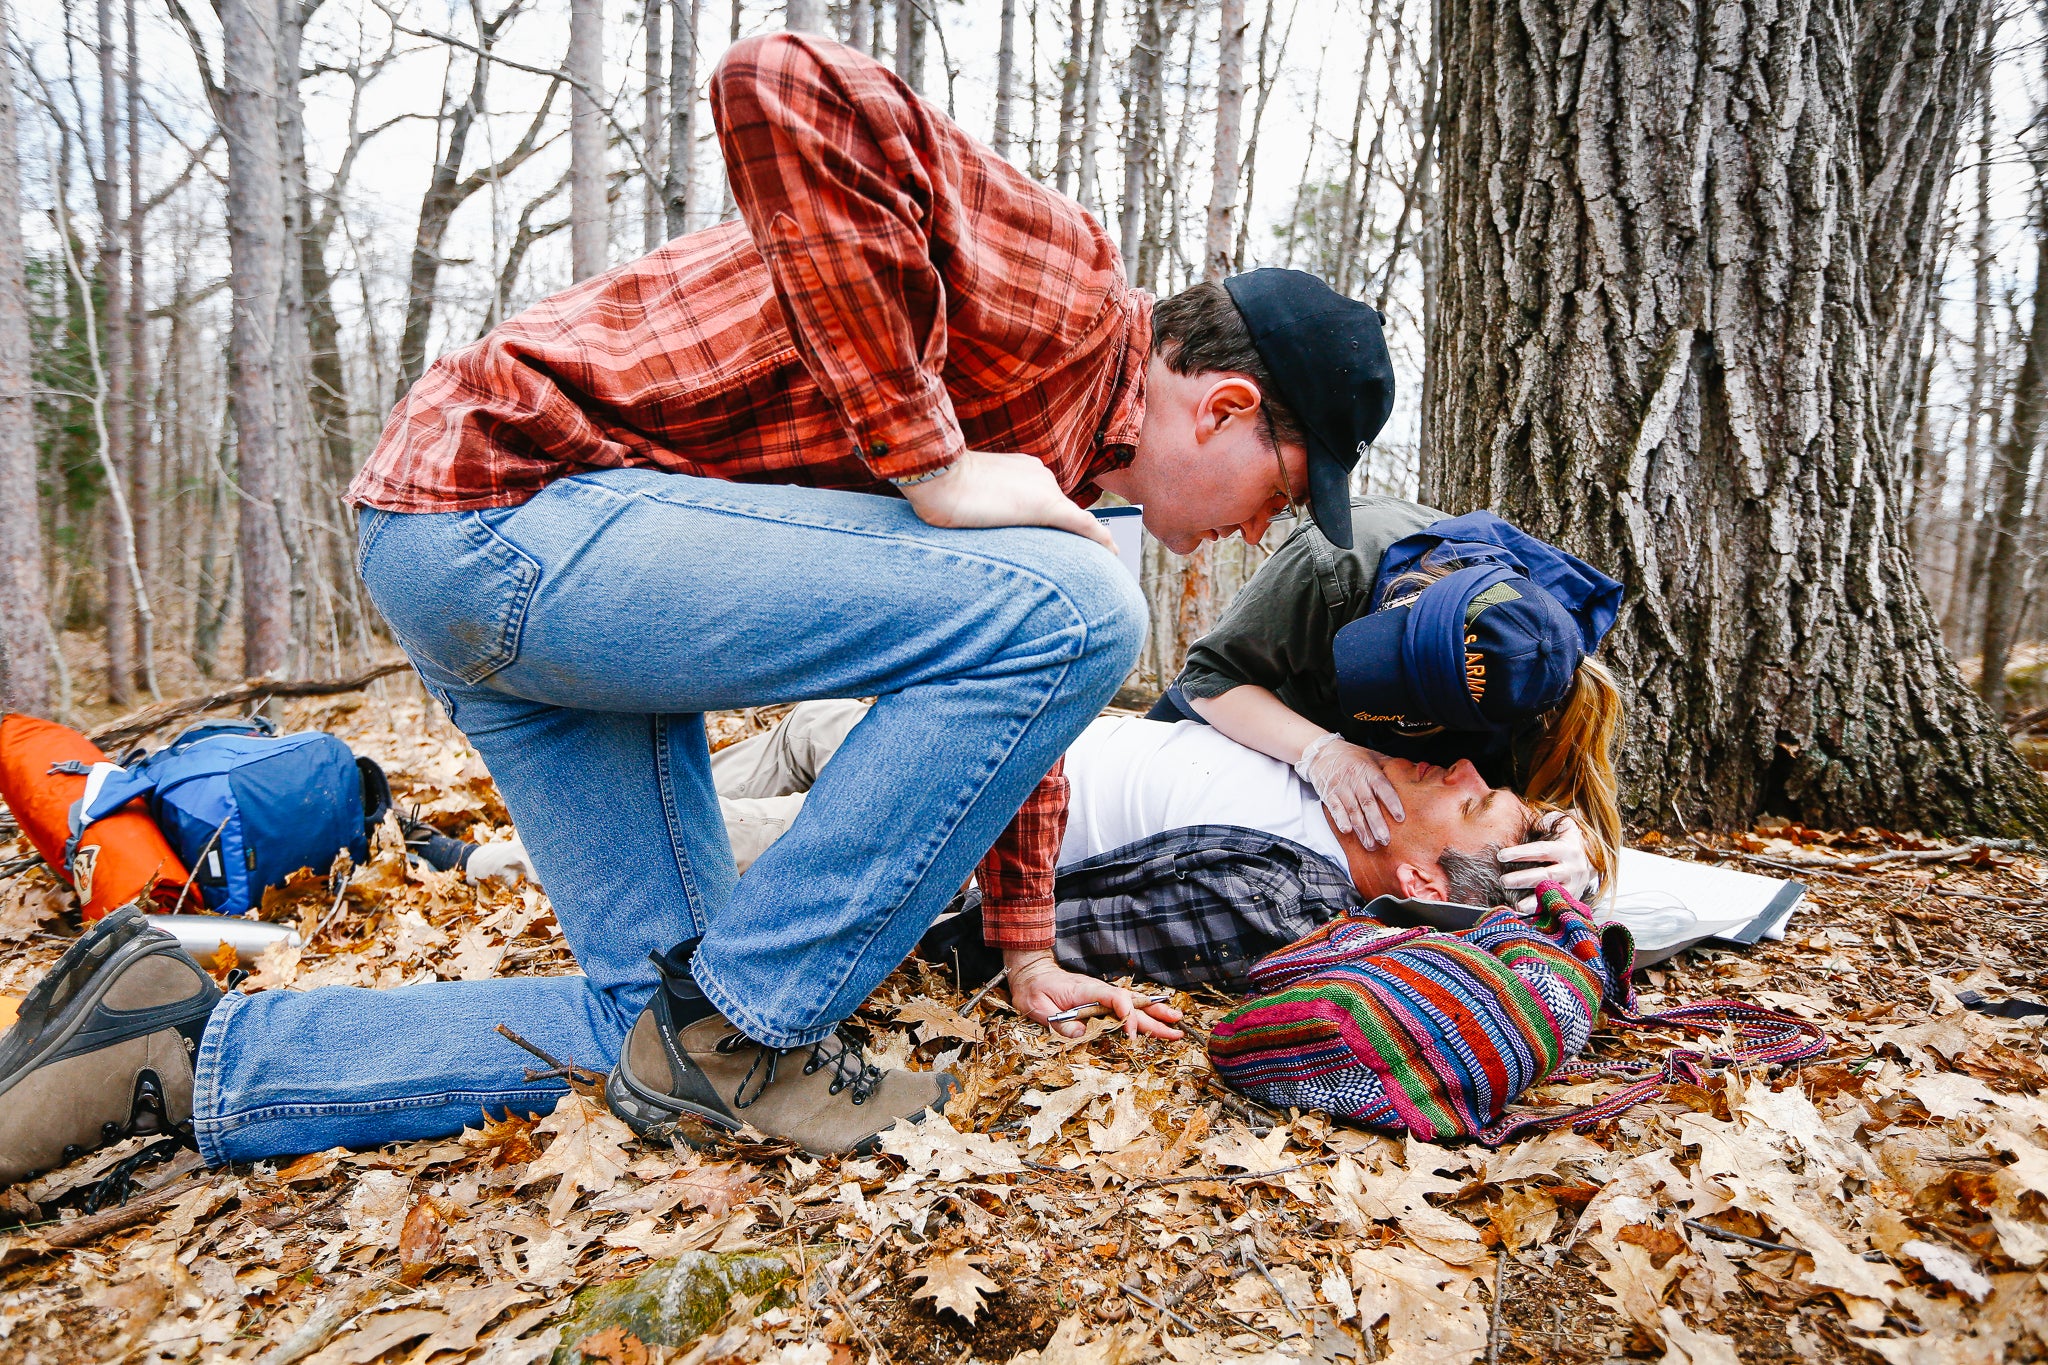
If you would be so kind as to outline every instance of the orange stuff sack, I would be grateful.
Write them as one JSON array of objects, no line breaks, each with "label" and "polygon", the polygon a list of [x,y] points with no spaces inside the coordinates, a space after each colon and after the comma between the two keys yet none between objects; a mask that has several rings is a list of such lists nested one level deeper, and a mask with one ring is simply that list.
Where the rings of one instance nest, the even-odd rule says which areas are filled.
[{"label": "orange stuff sack", "polygon": [[[53,765],[74,761],[86,767],[109,760],[85,735],[56,723],[12,711],[0,717],[0,796],[40,855],[58,875],[73,885],[82,903],[84,919],[92,921],[147,894],[167,908],[176,901],[189,875],[139,799],[86,828],[67,870],[64,858],[70,808],[83,794],[88,780],[84,775],[50,771]],[[185,898],[189,906],[200,908],[196,886]]]}]

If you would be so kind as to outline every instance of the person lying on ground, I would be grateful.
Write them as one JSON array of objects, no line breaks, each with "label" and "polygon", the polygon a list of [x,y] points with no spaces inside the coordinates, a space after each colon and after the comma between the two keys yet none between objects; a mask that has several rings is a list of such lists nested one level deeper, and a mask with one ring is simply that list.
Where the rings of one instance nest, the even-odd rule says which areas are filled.
[{"label": "person lying on ground", "polygon": [[1592,654],[1615,620],[1623,587],[1591,566],[1484,511],[1453,517],[1405,499],[1363,495],[1352,500],[1347,539],[1303,525],[1257,570],[1214,627],[1191,646],[1185,668],[1150,714],[1157,719],[1195,719],[1298,768],[1344,824],[1369,845],[1383,841],[1404,812],[1380,767],[1388,755],[1441,764],[1469,758],[1490,783],[1511,786],[1540,803],[1577,814],[1550,822],[1537,843],[1504,854],[1525,866],[1508,877],[1531,909],[1535,884],[1555,879],[1579,897],[1611,883],[1622,837],[1613,756],[1624,712],[1615,679]]},{"label": "person lying on ground", "polygon": [[[1409,815],[1390,828],[1387,842],[1371,845],[1340,825],[1314,790],[1286,763],[1257,752],[1204,725],[1105,715],[1090,724],[1066,751],[1064,767],[1071,791],[1068,818],[1056,865],[1062,869],[1166,830],[1202,825],[1232,825],[1265,831],[1304,845],[1345,870],[1360,892],[1486,906],[1515,901],[1499,854],[1524,844],[1545,815],[1505,788],[1489,787],[1469,760],[1441,766],[1389,758],[1382,768]],[[715,752],[711,765],[736,857],[751,864],[788,828],[828,762],[869,709],[864,701],[831,700],[801,703],[769,730]]]},{"label": "person lying on ground", "polygon": [[[103,920],[61,962],[50,987],[0,1046],[0,1182],[148,1124],[184,1132],[209,1164],[450,1135],[503,1107],[545,1108],[566,1085],[526,1082],[527,1057],[493,1032],[504,1023],[555,1054],[611,1070],[606,1100],[637,1132],[666,1135],[682,1120],[755,1129],[818,1154],[871,1148],[878,1133],[945,1103],[954,1077],[877,1067],[842,1025],[904,957],[979,863],[992,944],[1019,956],[1047,948],[1066,790],[1057,759],[1127,677],[1146,634],[1144,601],[1087,506],[1107,491],[1143,507],[1146,527],[1176,552],[1237,533],[1254,540],[1295,500],[1336,525],[1350,472],[1387,417],[1393,378],[1377,312],[1297,270],[1259,270],[1157,302],[1129,285],[1111,238],[1078,204],[1033,183],[868,57],[813,35],[778,33],[735,43],[710,75],[710,107],[738,216],[575,284],[437,360],[398,405],[348,496],[359,510],[356,571],[419,674],[485,763],[526,843],[583,975],[227,995],[145,926]],[[832,695],[881,698],[784,838],[738,878],[710,779],[703,712]],[[1014,981],[1018,1009],[1035,1018],[1094,1002],[1127,1016],[1134,997],[1105,982],[1052,967]],[[1165,1032],[1176,1013],[1159,1005],[1141,1027]]]}]

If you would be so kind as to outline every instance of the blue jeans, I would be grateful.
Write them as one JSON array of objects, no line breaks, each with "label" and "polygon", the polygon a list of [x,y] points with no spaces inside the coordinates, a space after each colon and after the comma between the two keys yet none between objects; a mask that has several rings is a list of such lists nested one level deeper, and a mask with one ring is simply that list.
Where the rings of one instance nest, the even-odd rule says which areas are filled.
[{"label": "blue jeans", "polygon": [[[907,955],[1046,771],[1126,677],[1144,634],[1143,598],[1112,554],[1074,535],[1037,528],[953,531],[929,527],[893,498],[624,470],[564,478],[518,508],[435,514],[364,514],[357,567],[406,652],[490,769],[585,975],[231,995],[214,1012],[197,1057],[194,1129],[212,1163],[450,1134],[500,1106],[550,1108],[562,1087],[523,1081],[530,1057],[493,1032],[501,1022],[558,1056],[606,1069],[659,980],[648,954],[701,934],[694,974],[713,1003],[752,1038],[789,1048],[827,1037]],[[743,877],[736,877],[710,769],[702,712],[775,702],[870,695],[880,698],[822,774],[799,819]]]}]

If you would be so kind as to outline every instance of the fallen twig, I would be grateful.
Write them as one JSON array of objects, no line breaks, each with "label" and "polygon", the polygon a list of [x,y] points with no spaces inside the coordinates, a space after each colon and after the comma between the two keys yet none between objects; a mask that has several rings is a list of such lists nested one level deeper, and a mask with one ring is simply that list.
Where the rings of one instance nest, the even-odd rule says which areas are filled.
[{"label": "fallen twig", "polygon": [[528,1073],[528,1080],[559,1077],[570,1081],[572,1085],[580,1081],[585,1084],[602,1086],[607,1078],[601,1073],[574,1065],[572,1061],[564,1061],[525,1039],[505,1025],[499,1024],[495,1031],[516,1045],[548,1064],[551,1073]]},{"label": "fallen twig", "polygon": [[1135,1282],[1127,1281],[1120,1285],[1121,1292],[1143,1305],[1162,1314],[1190,1335],[1198,1335],[1197,1329],[1187,1320],[1159,1301],[1146,1294]]},{"label": "fallen twig", "polygon": [[1753,1237],[1719,1228],[1696,1219],[1685,1219],[1683,1225],[1715,1239],[1740,1243],[1760,1249],[1806,1254],[1802,1248],[1761,1238]]},{"label": "fallen twig", "polygon": [[409,661],[402,659],[378,665],[350,678],[322,680],[277,680],[253,682],[213,694],[158,703],[141,709],[90,732],[87,737],[104,748],[136,739],[172,722],[209,711],[228,708],[271,698],[290,698],[338,695],[359,690],[379,679],[412,667]]},{"label": "fallen twig", "polygon": [[[1152,1179],[1139,1182],[1131,1187],[1133,1190],[1197,1182],[1233,1183],[1282,1175],[1324,1164],[1337,1159],[1341,1154],[1332,1153],[1319,1156],[1288,1166],[1265,1171],[1244,1172],[1225,1175],[1206,1174]],[[1047,1167],[1067,1175],[1065,1168]]]},{"label": "fallen twig", "polygon": [[107,1212],[84,1217],[49,1231],[42,1238],[49,1247],[60,1249],[83,1246],[107,1234],[139,1223],[160,1209],[192,1192],[203,1183],[203,1175],[195,1175],[174,1182]]}]

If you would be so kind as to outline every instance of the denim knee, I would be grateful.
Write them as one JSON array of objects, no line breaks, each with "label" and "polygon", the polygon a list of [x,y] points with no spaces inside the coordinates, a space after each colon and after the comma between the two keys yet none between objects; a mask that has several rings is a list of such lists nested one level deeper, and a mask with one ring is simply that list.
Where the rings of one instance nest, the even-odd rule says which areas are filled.
[{"label": "denim knee", "polygon": [[1147,635],[1148,608],[1140,586],[1118,559],[1080,538],[1061,532],[1050,535],[1047,556],[1038,567],[1076,616],[1087,634],[1075,663],[1089,678],[1105,681],[1110,690],[1123,682],[1136,662]]}]

